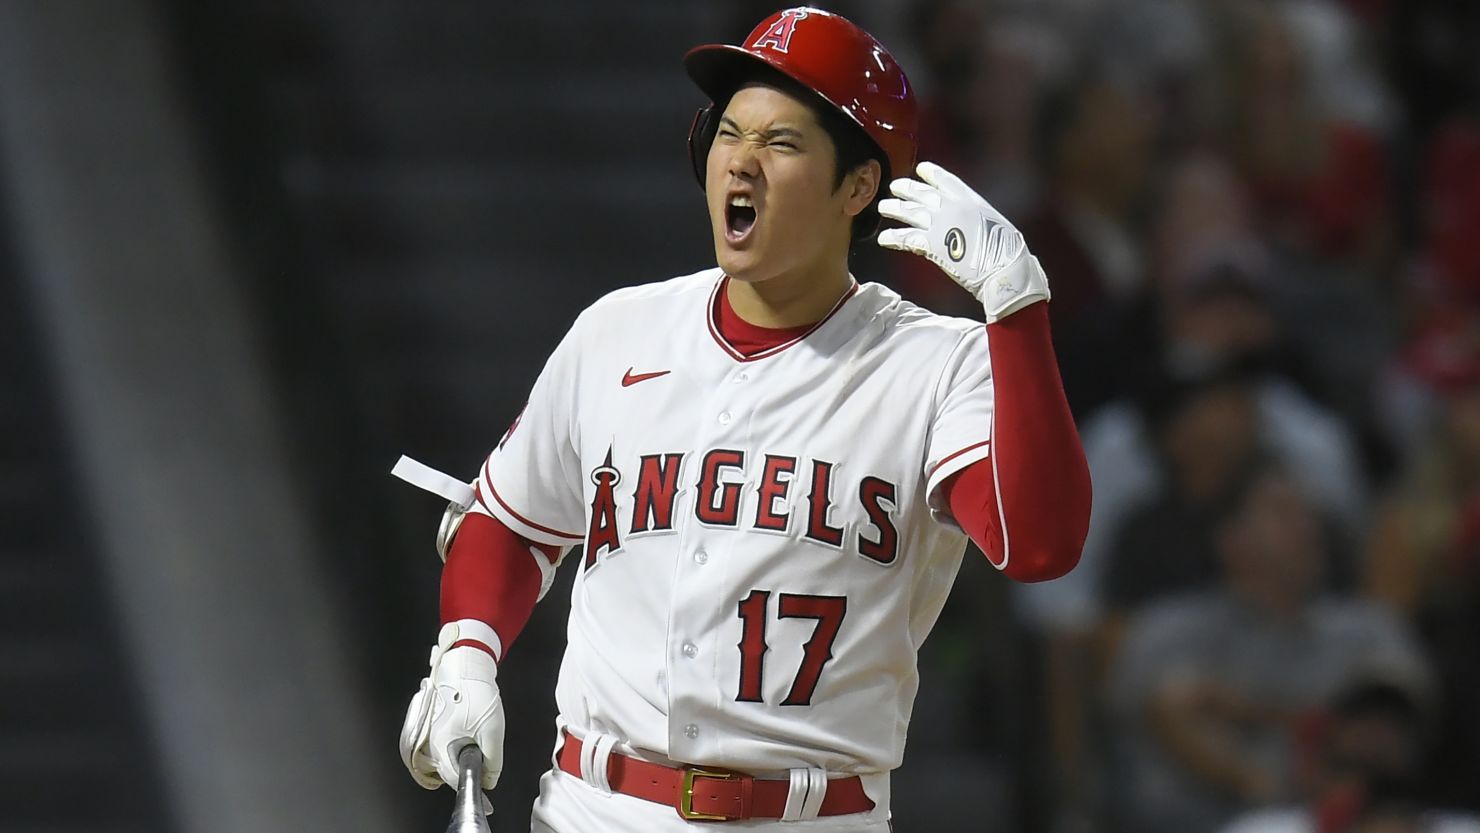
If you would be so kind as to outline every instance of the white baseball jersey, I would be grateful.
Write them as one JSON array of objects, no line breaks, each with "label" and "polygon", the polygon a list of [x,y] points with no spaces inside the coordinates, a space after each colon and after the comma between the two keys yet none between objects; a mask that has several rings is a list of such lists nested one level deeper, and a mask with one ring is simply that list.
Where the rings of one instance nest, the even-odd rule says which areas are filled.
[{"label": "white baseball jersey", "polygon": [[547,362],[521,415],[482,468],[476,506],[537,543],[586,546],[574,585],[567,646],[556,691],[561,720],[579,734],[599,732],[674,761],[760,773],[809,766],[842,773],[879,773],[899,766],[917,682],[916,651],[937,618],[965,551],[966,535],[932,508],[932,493],[947,476],[987,456],[994,395],[984,324],[930,314],[878,284],[856,285],[824,319],[799,338],[747,358],[723,341],[713,315],[725,279],[717,268],[692,275],[611,293],[583,312]]}]

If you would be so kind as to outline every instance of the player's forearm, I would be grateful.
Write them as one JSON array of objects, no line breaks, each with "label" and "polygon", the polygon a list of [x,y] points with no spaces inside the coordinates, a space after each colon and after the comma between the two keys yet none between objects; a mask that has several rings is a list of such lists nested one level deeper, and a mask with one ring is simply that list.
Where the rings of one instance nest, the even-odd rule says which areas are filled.
[{"label": "player's forearm", "polygon": [[548,547],[531,543],[494,518],[480,513],[469,513],[458,532],[447,558],[441,578],[441,619],[443,623],[472,619],[487,623],[500,638],[504,657],[529,619],[539,596],[542,578],[532,547],[549,557]]},{"label": "player's forearm", "polygon": [[996,397],[995,426],[990,457],[965,469],[947,494],[955,518],[984,552],[1011,578],[1022,581],[1042,581],[1062,576],[1077,564],[1088,528],[1091,494],[1089,469],[1061,382],[1052,344],[1046,303],[1036,303],[987,327]]}]

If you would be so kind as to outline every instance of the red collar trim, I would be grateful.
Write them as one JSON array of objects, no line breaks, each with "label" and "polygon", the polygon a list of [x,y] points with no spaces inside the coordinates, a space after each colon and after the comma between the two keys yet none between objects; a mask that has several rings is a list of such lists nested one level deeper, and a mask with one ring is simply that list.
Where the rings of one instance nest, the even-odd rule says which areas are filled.
[{"label": "red collar trim", "polygon": [[710,296],[706,314],[709,332],[717,344],[734,360],[740,362],[752,362],[773,356],[802,341],[825,324],[852,298],[859,288],[855,280],[824,317],[796,335],[764,350],[750,355],[744,354],[726,340],[719,326],[716,310],[721,298],[719,294],[725,289],[729,280],[728,276],[722,275],[712,291]]}]

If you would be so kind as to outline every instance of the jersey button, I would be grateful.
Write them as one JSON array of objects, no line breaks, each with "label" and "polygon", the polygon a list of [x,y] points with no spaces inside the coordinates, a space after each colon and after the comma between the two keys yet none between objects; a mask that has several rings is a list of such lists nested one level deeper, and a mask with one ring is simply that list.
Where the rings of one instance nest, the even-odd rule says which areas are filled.
[{"label": "jersey button", "polygon": [[685,642],[682,647],[682,652],[685,657],[692,659],[696,657],[698,652],[697,646],[691,642]]},{"label": "jersey button", "polygon": [[697,738],[699,732],[699,728],[696,724],[690,723],[685,726],[683,730],[685,737],[691,740]]},{"label": "jersey button", "polygon": [[718,416],[718,422],[722,425],[727,425],[732,421],[732,416],[730,412],[726,410],[721,412]]},{"label": "jersey button", "polygon": [[693,559],[697,564],[702,565],[706,564],[709,559],[707,552],[700,550],[693,554]]}]

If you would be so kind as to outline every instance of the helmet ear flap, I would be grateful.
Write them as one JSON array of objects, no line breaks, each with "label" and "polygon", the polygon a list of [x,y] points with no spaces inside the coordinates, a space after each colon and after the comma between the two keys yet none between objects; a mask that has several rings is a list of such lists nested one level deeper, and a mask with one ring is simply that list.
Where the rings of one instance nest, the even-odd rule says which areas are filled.
[{"label": "helmet ear flap", "polygon": [[720,115],[715,105],[711,104],[697,111],[690,129],[688,140],[689,158],[694,175],[702,190],[705,186],[708,153],[717,132]]}]

